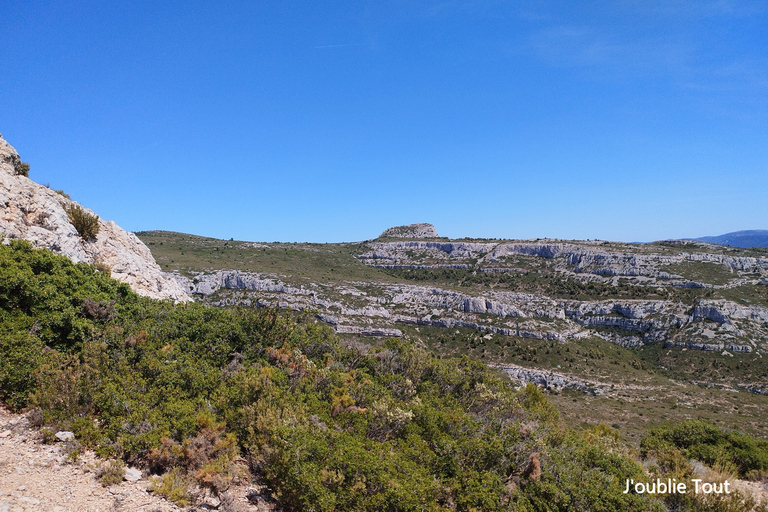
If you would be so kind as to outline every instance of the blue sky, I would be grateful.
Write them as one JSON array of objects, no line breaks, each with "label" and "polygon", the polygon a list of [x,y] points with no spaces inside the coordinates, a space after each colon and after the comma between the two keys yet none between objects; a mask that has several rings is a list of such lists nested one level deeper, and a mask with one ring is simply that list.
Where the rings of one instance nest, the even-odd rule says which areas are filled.
[{"label": "blue sky", "polygon": [[164,229],[225,238],[265,241],[351,241],[372,238],[391,225],[431,221],[443,236],[594,238],[631,241],[711,235],[742,229],[768,229],[768,8],[764,2],[694,1],[527,2],[523,1],[221,2],[4,1],[0,26],[0,132],[31,165],[31,178],[68,192],[76,200],[130,230]]}]

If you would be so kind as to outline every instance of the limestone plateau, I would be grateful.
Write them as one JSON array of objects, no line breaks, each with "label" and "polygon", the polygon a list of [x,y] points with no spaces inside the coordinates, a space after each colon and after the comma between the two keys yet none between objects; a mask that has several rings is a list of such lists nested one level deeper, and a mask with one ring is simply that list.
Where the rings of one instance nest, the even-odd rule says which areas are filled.
[{"label": "limestone plateau", "polygon": [[[300,279],[290,271],[263,272],[224,268],[214,270],[190,269],[176,275],[181,285],[199,300],[217,304],[271,304],[294,310],[308,310],[340,332],[376,336],[399,336],[407,325],[473,329],[482,334],[510,336],[562,342],[597,337],[625,347],[637,347],[657,343],[675,350],[693,349],[723,353],[765,353],[768,346],[768,253],[728,248],[692,241],[669,241],[650,244],[632,244],[598,241],[524,240],[516,241],[412,239],[410,233],[397,238],[392,235],[400,231],[386,230],[383,238],[354,244],[339,244],[337,249],[372,273],[365,279],[350,279],[336,269],[333,277]],[[290,247],[296,259],[304,252],[330,250],[319,245],[253,244],[239,247],[229,246],[228,251],[274,251],[275,259]],[[212,246],[222,242],[205,238]]]},{"label": "limestone plateau", "polygon": [[[22,163],[17,151],[0,135],[0,232],[6,244],[12,239],[27,239],[36,247],[46,248],[66,256],[75,262],[98,263],[102,269],[109,269],[113,278],[126,283],[138,294],[155,298],[187,301],[190,297],[177,282],[161,271],[148,248],[133,234],[124,230],[112,221],[98,220],[98,236],[93,240],[87,240],[80,236],[68,216],[66,209],[76,204],[62,193],[36,183],[18,171]],[[84,214],[96,216],[93,211],[83,208]]]}]

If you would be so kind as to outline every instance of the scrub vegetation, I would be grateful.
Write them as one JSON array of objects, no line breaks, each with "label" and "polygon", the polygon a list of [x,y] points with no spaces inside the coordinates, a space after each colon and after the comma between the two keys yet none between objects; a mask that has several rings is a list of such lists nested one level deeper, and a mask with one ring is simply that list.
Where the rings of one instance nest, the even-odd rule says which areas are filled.
[{"label": "scrub vegetation", "polygon": [[82,240],[91,241],[95,240],[98,235],[100,229],[98,216],[89,213],[79,205],[73,203],[65,208],[69,221],[75,228]]},{"label": "scrub vegetation", "polygon": [[64,427],[75,432],[78,450],[87,446],[109,460],[101,476],[105,486],[117,480],[124,462],[163,475],[153,482],[153,489],[182,505],[190,503],[190,486],[201,486],[219,494],[239,479],[256,479],[267,484],[280,504],[288,510],[665,510],[657,497],[622,492],[625,478],[646,479],[644,468],[619,442],[617,431],[604,425],[579,432],[565,428],[554,405],[532,384],[516,390],[502,374],[469,356],[437,358],[411,342],[392,339],[375,346],[348,346],[308,315],[289,316],[268,308],[217,308],[196,303],[181,305],[141,298],[91,265],[77,264],[19,240],[0,248],[0,398],[14,410],[32,409],[50,431]]}]

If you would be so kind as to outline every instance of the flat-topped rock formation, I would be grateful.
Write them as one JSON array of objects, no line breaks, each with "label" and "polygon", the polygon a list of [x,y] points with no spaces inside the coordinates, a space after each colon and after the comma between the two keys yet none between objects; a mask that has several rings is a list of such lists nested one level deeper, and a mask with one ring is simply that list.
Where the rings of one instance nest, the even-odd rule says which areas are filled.
[{"label": "flat-topped rock formation", "polygon": [[426,223],[418,223],[414,224],[392,227],[384,231],[378,238],[412,238],[416,239],[429,238],[439,238],[435,228],[432,224]]}]

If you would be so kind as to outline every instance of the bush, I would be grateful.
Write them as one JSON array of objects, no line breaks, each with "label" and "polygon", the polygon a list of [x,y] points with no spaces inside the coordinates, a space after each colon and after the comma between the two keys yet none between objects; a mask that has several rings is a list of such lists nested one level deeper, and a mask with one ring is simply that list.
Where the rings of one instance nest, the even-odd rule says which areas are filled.
[{"label": "bush", "polygon": [[272,489],[274,497],[288,510],[343,511],[390,510],[528,510],[641,511],[660,510],[656,497],[621,494],[623,478],[642,478],[642,468],[614,447],[618,433],[602,425],[585,436],[568,434],[560,427],[557,410],[533,384],[516,391],[504,375],[469,357],[438,359],[407,340],[390,340],[365,352],[344,346],[328,328],[311,322],[311,315],[298,321],[269,308],[218,308],[197,304],[176,304],[139,297],[95,268],[32,247],[27,241],[0,245],[0,398],[16,409],[39,407],[46,425],[60,425],[76,434],[78,441],[68,443],[64,451],[74,460],[83,445],[129,464],[167,472],[152,488],[177,503],[190,503],[188,487],[196,485],[220,494],[241,476],[245,464]]},{"label": "bush", "polygon": [[116,460],[112,459],[104,463],[97,469],[96,476],[104,487],[120,484],[123,480],[125,473],[125,468],[124,463],[120,460]]},{"label": "bush", "polygon": [[69,220],[75,228],[80,236],[83,240],[91,241],[95,240],[99,232],[99,216],[90,214],[78,204],[71,204],[69,207],[65,207]]},{"label": "bush", "polygon": [[75,440],[70,440],[65,442],[61,450],[64,455],[67,462],[73,464],[80,460],[81,455],[84,451],[84,447],[79,441]]},{"label": "bush", "polygon": [[723,467],[733,467],[741,478],[751,472],[768,471],[768,441],[742,433],[724,430],[712,425],[696,420],[691,420],[672,426],[664,426],[651,430],[641,442],[641,451],[644,456],[648,453],[671,448],[677,448],[684,457],[697,459],[713,468],[717,464]]},{"label": "bush", "polygon": [[[698,420],[689,420],[676,425],[663,426],[651,430],[641,441],[641,456],[650,463],[651,478],[673,479],[687,484],[688,488],[693,488],[692,478],[697,474],[688,459],[696,459],[710,466],[705,480],[721,482],[735,471],[742,478],[756,475],[765,467],[768,442],[748,435],[724,430]],[[767,512],[768,504],[762,504],[736,490],[728,494],[719,495],[693,494],[669,494],[661,496],[669,510],[684,510],[730,512],[752,511],[757,512]]]},{"label": "bush", "polygon": [[30,165],[25,162],[21,162],[15,165],[14,174],[18,176],[23,176],[28,177],[29,173]]},{"label": "bush", "polygon": [[42,428],[40,431],[41,437],[43,444],[52,444],[57,441],[54,430],[47,428]]},{"label": "bush", "polygon": [[191,502],[189,494],[190,480],[177,468],[166,473],[161,477],[153,480],[150,485],[150,490],[160,495],[173,502],[177,505],[183,507],[189,505]]}]

